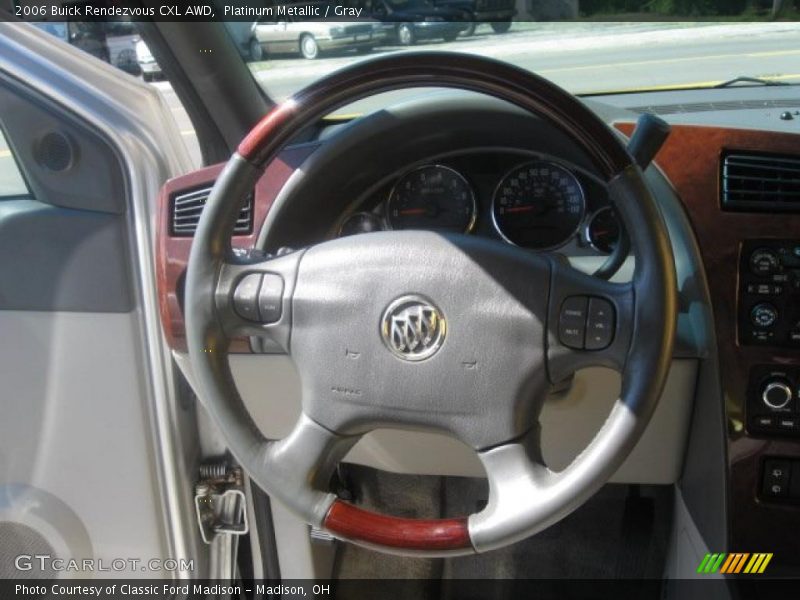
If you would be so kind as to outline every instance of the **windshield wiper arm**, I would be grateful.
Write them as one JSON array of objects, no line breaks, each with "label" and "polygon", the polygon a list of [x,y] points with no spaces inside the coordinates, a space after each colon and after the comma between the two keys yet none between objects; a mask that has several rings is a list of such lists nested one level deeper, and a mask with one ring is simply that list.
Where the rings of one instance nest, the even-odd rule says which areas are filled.
[{"label": "windshield wiper arm", "polygon": [[744,76],[739,76],[713,86],[715,88],[724,88],[733,86],[739,83],[749,83],[767,86],[780,86],[791,85],[786,82],[760,78]]}]

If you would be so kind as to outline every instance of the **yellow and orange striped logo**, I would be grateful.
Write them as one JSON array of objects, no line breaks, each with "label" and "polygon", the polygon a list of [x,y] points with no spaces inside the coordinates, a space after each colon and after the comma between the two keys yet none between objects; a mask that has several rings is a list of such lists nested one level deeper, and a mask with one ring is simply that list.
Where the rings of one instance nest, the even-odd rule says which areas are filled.
[{"label": "yellow and orange striped logo", "polygon": [[717,553],[713,554],[706,554],[697,569],[697,573],[704,574],[722,573],[723,574],[762,574],[773,557],[773,553]]}]

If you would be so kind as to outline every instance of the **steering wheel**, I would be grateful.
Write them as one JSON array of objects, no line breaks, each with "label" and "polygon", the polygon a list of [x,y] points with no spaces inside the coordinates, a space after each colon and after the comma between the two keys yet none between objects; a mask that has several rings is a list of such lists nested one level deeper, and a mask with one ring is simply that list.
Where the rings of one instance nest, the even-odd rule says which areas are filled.
[{"label": "steering wheel", "polygon": [[[670,365],[676,319],[676,280],[670,244],[658,206],[619,138],[575,97],[536,75],[495,60],[452,53],[404,53],[361,62],[320,79],[268,113],[243,140],[217,180],[202,215],[191,249],[185,291],[187,342],[200,399],[226,439],[232,453],[255,482],[312,526],[322,527],[339,538],[398,554],[454,555],[483,552],[512,543],[547,528],[581,505],[608,480],[632,450],[655,409]],[[563,130],[591,159],[607,185],[610,198],[629,233],[636,256],[635,272],[630,283],[611,283],[576,271],[563,260],[474,236],[415,231],[379,232],[337,239],[256,262],[235,258],[229,240],[241,206],[268,164],[299,131],[340,106],[379,92],[422,86],[460,88],[494,96],[528,110]],[[467,517],[429,520],[405,519],[370,512],[338,498],[328,491],[333,469],[365,432],[384,427],[446,432],[475,450],[489,478],[489,499],[484,509]],[[562,472],[550,471],[541,459],[538,414],[549,390],[577,370],[590,365],[605,365],[622,373],[622,391],[603,427],[580,455]],[[282,440],[267,440],[253,422],[236,389],[226,356],[230,339],[239,336],[268,336],[281,345],[297,367],[302,385],[302,413],[292,432]]]}]

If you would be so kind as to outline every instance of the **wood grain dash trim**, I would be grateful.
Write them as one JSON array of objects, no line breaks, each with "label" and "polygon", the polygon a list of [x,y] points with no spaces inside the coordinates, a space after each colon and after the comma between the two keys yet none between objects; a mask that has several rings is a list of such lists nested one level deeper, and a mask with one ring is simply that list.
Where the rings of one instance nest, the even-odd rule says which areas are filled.
[{"label": "wood grain dash trim", "polygon": [[[674,125],[670,136],[655,158],[656,163],[673,185],[691,222],[701,253],[713,306],[728,436],[728,505],[731,549],[767,548],[775,554],[776,562],[795,566],[800,565],[796,532],[800,531],[800,505],[765,502],[759,498],[760,480],[764,457],[777,456],[800,459],[800,443],[792,439],[751,435],[746,428],[745,410],[748,376],[751,366],[763,364],[800,365],[800,353],[790,348],[752,346],[739,344],[737,332],[738,267],[742,242],[749,239],[800,239],[800,216],[781,213],[731,212],[722,210],[720,199],[720,160],[725,151],[794,154],[800,158],[800,135],[759,130],[682,125]],[[633,131],[634,123],[617,123],[616,127],[628,136]]]}]

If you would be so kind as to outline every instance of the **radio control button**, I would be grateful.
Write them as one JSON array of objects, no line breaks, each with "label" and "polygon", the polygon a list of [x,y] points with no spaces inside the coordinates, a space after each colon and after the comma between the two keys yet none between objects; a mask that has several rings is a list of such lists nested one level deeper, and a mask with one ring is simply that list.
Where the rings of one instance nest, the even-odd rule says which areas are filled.
[{"label": "radio control button", "polygon": [[761,398],[764,404],[769,408],[775,410],[780,410],[786,408],[793,398],[793,393],[791,388],[788,383],[782,380],[773,380],[768,382],[763,386]]},{"label": "radio control button", "polygon": [[585,346],[587,350],[601,350],[607,348],[613,340],[615,328],[615,323],[616,317],[613,305],[605,299],[592,297],[589,301],[586,331],[586,341]]},{"label": "radio control button", "polygon": [[758,416],[753,418],[753,422],[756,427],[768,429],[774,427],[774,420],[773,416],[766,415],[764,416]]},{"label": "radio control button", "polygon": [[559,318],[559,338],[561,343],[565,346],[575,349],[583,349],[586,330],[587,309],[588,305],[588,298],[584,296],[573,296],[565,299],[561,307]]}]

